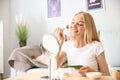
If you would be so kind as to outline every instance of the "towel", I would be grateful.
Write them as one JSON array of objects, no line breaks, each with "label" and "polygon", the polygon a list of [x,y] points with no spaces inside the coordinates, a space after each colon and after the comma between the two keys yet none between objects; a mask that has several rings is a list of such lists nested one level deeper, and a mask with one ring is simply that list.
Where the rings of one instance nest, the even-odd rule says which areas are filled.
[{"label": "towel", "polygon": [[44,50],[42,46],[40,45],[41,46],[37,45],[33,45],[31,46],[27,46],[14,49],[9,57],[8,62],[8,63],[10,66],[11,67],[17,70],[22,71],[28,71],[26,70],[30,69],[34,67],[38,67],[43,68],[48,67],[48,66],[42,63],[35,61],[36,58],[44,53]]}]

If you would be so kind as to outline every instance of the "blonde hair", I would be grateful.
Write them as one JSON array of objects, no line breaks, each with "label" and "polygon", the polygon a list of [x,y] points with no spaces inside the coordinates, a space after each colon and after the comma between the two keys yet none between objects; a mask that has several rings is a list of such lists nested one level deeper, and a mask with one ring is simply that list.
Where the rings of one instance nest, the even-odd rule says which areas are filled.
[{"label": "blonde hair", "polygon": [[92,15],[86,12],[77,12],[79,13],[75,14],[75,16],[80,14],[83,15],[84,21],[85,23],[84,28],[85,26],[85,30],[84,37],[86,38],[84,38],[86,42],[87,43],[91,43],[93,41],[100,41],[99,38],[96,28],[93,17],[92,16]]}]

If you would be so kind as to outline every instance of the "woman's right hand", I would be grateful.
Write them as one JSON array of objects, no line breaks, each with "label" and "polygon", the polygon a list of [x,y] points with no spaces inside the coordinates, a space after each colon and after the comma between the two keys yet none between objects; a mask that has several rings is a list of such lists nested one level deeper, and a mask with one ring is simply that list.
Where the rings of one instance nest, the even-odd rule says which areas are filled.
[{"label": "woman's right hand", "polygon": [[56,28],[54,32],[56,37],[59,42],[60,46],[63,44],[64,40],[64,38],[63,29],[62,29],[58,27],[59,28]]},{"label": "woman's right hand", "polygon": [[95,72],[95,70],[87,66],[85,66],[81,67],[78,71],[82,76],[86,76],[85,73],[88,72]]}]

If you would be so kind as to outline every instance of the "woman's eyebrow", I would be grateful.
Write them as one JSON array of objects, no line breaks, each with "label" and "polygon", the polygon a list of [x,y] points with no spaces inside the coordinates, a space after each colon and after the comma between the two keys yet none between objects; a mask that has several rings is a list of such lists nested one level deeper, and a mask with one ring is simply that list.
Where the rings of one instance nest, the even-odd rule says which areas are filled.
[{"label": "woman's eyebrow", "polygon": [[77,23],[84,23],[84,21],[80,21]]},{"label": "woman's eyebrow", "polygon": [[[84,24],[84,21],[77,21],[79,22],[83,22]],[[73,18],[72,21],[75,21]]]},{"label": "woman's eyebrow", "polygon": [[[85,22],[81,20],[76,23],[83,23]],[[72,19],[72,22],[76,22],[75,19]]]}]

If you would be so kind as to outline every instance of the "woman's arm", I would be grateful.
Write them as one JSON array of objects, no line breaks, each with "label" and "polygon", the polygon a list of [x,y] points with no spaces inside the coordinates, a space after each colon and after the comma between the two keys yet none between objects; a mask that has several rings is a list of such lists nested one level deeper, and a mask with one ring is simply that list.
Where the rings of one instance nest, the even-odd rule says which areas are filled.
[{"label": "woman's arm", "polygon": [[110,75],[107,63],[105,57],[104,52],[103,52],[97,57],[97,61],[99,66],[100,73],[101,71],[103,75]]},{"label": "woman's arm", "polygon": [[57,68],[59,68],[62,62],[66,55],[64,51],[60,51],[60,53],[56,56]]}]

